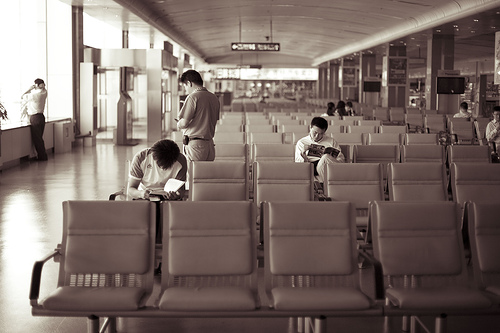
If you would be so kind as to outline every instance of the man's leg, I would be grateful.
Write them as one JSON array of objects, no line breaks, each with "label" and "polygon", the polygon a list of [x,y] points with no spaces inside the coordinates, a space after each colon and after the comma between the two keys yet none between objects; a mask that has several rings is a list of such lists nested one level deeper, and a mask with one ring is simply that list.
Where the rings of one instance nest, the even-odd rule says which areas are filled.
[{"label": "man's leg", "polygon": [[323,154],[317,165],[317,170],[318,174],[317,178],[320,183],[324,183],[326,178],[326,169],[328,164],[340,163],[342,162],[337,161],[334,157],[328,154]]},{"label": "man's leg", "polygon": [[37,114],[30,116],[30,121],[31,125],[30,127],[32,142],[37,152],[38,159],[43,161],[48,159],[47,156],[44,143],[43,136],[45,125],[45,118],[43,114]]}]

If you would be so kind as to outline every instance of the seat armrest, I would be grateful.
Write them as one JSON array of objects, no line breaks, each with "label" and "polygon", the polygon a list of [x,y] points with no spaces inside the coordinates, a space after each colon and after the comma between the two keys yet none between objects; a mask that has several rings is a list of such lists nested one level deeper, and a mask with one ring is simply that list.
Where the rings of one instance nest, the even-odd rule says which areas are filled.
[{"label": "seat armrest", "polygon": [[372,265],[374,269],[374,277],[375,297],[375,301],[379,302],[385,300],[385,295],[384,282],[382,266],[380,262],[371,255],[366,252],[362,250],[358,250],[358,254],[362,257]]},{"label": "seat armrest", "polygon": [[60,255],[60,249],[55,249],[54,251],[42,259],[35,262],[33,267],[31,281],[29,296],[31,305],[36,307],[38,304],[38,299],[40,290],[41,278],[42,269],[44,264],[51,259],[56,257]]},{"label": "seat armrest", "polygon": [[109,195],[109,201],[113,201],[115,200],[117,196],[124,194],[124,190],[122,190],[124,189],[120,190]]}]

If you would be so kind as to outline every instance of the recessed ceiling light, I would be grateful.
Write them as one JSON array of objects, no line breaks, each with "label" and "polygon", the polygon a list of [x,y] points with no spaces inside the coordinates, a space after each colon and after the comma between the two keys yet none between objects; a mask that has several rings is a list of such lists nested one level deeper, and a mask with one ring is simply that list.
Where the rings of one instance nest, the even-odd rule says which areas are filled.
[{"label": "recessed ceiling light", "polygon": [[474,19],[474,22],[479,22],[479,20],[478,19]]},{"label": "recessed ceiling light", "polygon": [[436,29],[436,32],[440,33],[441,31],[441,29]]}]

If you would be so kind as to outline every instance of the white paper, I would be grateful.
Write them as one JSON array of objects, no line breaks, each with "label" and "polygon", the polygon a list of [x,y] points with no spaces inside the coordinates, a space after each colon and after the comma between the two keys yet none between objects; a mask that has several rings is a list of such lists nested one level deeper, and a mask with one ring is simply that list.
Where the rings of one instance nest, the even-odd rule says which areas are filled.
[{"label": "white paper", "polygon": [[166,192],[175,192],[179,190],[185,183],[184,181],[179,180],[171,178],[165,183],[164,190]]}]

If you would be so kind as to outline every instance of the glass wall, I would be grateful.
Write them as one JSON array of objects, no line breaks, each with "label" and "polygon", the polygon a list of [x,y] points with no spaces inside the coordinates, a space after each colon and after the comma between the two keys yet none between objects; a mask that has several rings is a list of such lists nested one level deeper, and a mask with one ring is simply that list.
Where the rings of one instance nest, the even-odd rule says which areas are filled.
[{"label": "glass wall", "polygon": [[7,111],[9,120],[1,122],[13,126],[21,124],[21,95],[31,86],[36,78],[41,78],[46,82],[48,97],[45,113],[47,118],[73,117],[72,76],[71,7],[57,0],[19,0],[17,1],[0,1],[0,43],[2,50],[0,57],[0,100]]}]

